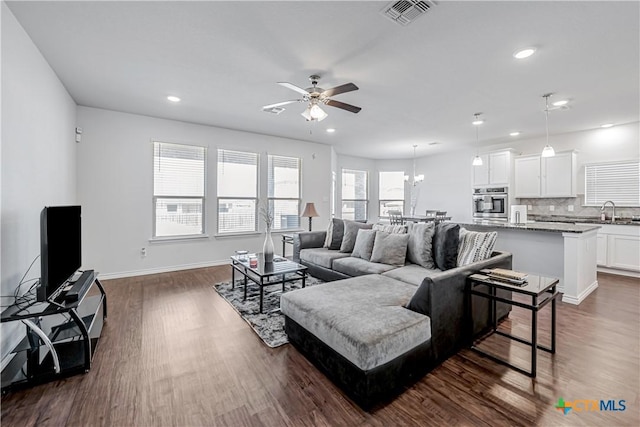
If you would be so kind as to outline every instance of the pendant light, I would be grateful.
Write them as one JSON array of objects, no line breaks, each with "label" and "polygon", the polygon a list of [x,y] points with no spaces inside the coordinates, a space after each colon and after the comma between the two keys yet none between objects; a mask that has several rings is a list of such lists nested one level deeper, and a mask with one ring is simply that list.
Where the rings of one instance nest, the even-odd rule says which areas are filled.
[{"label": "pendant light", "polygon": [[545,107],[546,129],[546,144],[541,154],[542,157],[551,157],[555,156],[555,150],[550,146],[549,141],[549,133],[548,120],[549,110],[548,99],[553,93],[548,93],[543,95],[543,98],[545,98]]},{"label": "pendant light", "polygon": [[485,122],[483,120],[479,119],[479,117],[481,113],[475,113],[474,115],[475,119],[472,123],[476,128],[476,143],[477,153],[472,163],[473,166],[482,166],[483,164],[482,158],[479,155],[479,147],[478,126]]},{"label": "pendant light", "polygon": [[[424,179],[424,174],[416,175],[416,152],[417,144],[414,144],[413,147],[414,151],[413,158],[413,180],[412,184],[414,187],[418,183],[423,181]],[[405,175],[404,178],[405,181],[408,182],[410,177],[407,175]]]}]

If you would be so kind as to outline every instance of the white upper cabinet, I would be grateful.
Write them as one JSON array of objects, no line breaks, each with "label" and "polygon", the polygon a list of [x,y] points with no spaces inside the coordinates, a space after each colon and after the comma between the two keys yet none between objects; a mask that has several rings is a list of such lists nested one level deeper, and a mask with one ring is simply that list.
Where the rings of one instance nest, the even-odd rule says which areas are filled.
[{"label": "white upper cabinet", "polygon": [[473,186],[476,187],[491,185],[510,185],[512,166],[512,155],[511,151],[502,151],[479,155],[483,162],[483,166],[473,166]]},{"label": "white upper cabinet", "polygon": [[559,197],[576,197],[577,167],[577,154],[573,151],[556,153],[554,157],[528,156],[523,156],[515,159],[515,198],[527,198],[544,197],[548,198]]}]

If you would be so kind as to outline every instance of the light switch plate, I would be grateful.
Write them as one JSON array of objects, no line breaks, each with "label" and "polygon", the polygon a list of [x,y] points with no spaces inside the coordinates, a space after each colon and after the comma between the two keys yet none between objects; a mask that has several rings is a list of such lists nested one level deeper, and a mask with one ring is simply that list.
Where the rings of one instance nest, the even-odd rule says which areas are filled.
[{"label": "light switch plate", "polygon": [[574,205],[568,205],[567,209],[569,212],[573,212],[574,210]]},{"label": "light switch plate", "polygon": [[555,211],[555,207],[554,205],[550,205],[549,207],[549,211]]}]

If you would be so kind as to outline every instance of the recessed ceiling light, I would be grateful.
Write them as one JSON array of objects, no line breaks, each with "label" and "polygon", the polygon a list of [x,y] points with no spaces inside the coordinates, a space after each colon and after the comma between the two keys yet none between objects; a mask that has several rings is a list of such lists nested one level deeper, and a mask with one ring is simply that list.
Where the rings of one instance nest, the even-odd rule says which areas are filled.
[{"label": "recessed ceiling light", "polygon": [[329,128],[325,130],[327,131],[325,132],[332,133],[333,133],[337,130],[333,128]]},{"label": "recessed ceiling light", "polygon": [[609,128],[615,126],[612,123],[609,123],[601,125],[602,128]]},{"label": "recessed ceiling light", "polygon": [[513,137],[521,135],[520,134],[520,132],[518,131],[514,131],[516,132],[511,132],[509,135]]},{"label": "recessed ceiling light", "polygon": [[514,58],[519,59],[523,59],[528,57],[534,54],[536,50],[536,49],[532,47],[529,47],[524,49],[517,51],[513,54]]},{"label": "recessed ceiling light", "polygon": [[179,97],[175,96],[167,96],[167,99],[172,102],[176,103],[181,101],[181,99]]},{"label": "recessed ceiling light", "polygon": [[558,100],[560,101],[553,102],[552,105],[557,107],[566,105],[569,101],[567,100]]}]

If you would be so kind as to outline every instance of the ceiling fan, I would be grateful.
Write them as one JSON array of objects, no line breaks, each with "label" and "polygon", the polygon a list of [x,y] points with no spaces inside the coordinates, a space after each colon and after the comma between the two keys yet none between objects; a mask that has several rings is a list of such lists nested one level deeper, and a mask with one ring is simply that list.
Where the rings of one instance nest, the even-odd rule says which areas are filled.
[{"label": "ceiling fan", "polygon": [[284,110],[283,105],[299,102],[309,102],[307,108],[301,115],[308,121],[320,121],[329,116],[319,105],[326,105],[342,109],[354,113],[358,113],[362,108],[331,99],[331,97],[339,94],[357,90],[359,89],[355,84],[351,83],[344,84],[327,90],[317,87],[320,76],[312,74],[309,78],[313,87],[304,89],[287,82],[278,82],[278,84],[293,90],[303,95],[302,98],[277,103],[268,105],[262,107],[262,111],[272,112],[278,114]]}]

